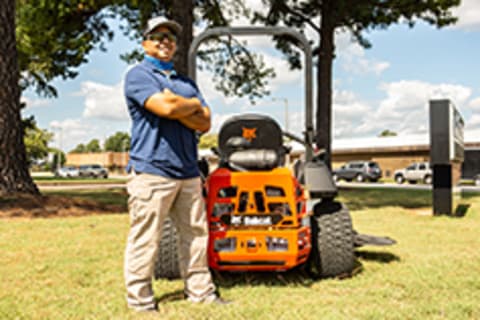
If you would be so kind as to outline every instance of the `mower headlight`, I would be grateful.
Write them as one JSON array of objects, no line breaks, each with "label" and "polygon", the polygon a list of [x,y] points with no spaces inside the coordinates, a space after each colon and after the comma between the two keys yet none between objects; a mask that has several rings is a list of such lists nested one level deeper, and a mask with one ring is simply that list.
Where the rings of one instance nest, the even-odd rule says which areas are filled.
[{"label": "mower headlight", "polygon": [[230,252],[235,251],[236,245],[236,238],[219,238],[221,239],[216,239],[214,243],[214,250],[217,252]]},{"label": "mower headlight", "polygon": [[288,251],[288,239],[280,237],[266,237],[267,250],[270,251]]}]

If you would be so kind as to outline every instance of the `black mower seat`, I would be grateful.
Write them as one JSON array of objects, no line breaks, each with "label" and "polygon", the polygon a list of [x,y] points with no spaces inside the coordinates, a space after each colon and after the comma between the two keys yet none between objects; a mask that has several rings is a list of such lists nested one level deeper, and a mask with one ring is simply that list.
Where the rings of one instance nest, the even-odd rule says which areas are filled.
[{"label": "black mower seat", "polygon": [[220,130],[219,137],[219,144],[218,149],[222,162],[226,165],[234,169],[247,170],[270,170],[283,164],[286,151],[282,139],[282,131],[278,124],[270,116],[255,114],[242,114],[231,118],[224,123]]}]

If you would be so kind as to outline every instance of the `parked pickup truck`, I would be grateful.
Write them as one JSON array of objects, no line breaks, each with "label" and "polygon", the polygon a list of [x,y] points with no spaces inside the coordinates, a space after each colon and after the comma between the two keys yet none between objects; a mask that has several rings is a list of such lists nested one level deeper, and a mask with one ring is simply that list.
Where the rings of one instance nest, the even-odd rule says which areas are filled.
[{"label": "parked pickup truck", "polygon": [[394,173],[394,178],[397,183],[401,184],[406,181],[410,183],[422,182],[426,184],[432,184],[432,171],[428,162],[416,162],[403,169],[396,170]]}]

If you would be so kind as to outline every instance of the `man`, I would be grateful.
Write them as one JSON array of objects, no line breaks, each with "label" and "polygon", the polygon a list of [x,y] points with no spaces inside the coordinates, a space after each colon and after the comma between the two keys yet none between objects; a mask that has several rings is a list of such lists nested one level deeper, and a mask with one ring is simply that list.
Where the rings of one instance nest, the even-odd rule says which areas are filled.
[{"label": "man", "polygon": [[179,252],[181,273],[184,279],[186,298],[193,302],[222,303],[226,302],[215,294],[215,287],[208,269],[206,252],[208,232],[197,162],[197,148],[196,131],[207,132],[210,127],[210,111],[197,86],[192,80],[177,74],[173,68],[172,58],[176,50],[176,39],[182,29],[180,25],[163,17],[149,19],[142,44],[145,54],[144,60],[129,71],[125,80],[125,94],[129,112],[132,120],[130,160],[126,170],[131,174],[127,186],[129,194],[130,229],[125,254],[125,280],[127,291],[127,302],[129,307],[139,311],[156,309],[152,286],[152,277],[163,221],[168,216],[172,219],[180,236],[180,245]]}]

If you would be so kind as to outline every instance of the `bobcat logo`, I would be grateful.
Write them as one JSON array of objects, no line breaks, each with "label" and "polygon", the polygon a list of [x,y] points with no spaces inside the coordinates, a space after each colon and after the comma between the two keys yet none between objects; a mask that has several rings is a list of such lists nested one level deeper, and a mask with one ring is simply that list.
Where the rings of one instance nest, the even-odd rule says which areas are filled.
[{"label": "bobcat logo", "polygon": [[254,139],[256,138],[256,132],[257,128],[250,128],[242,127],[242,137],[249,141],[250,142]]}]

